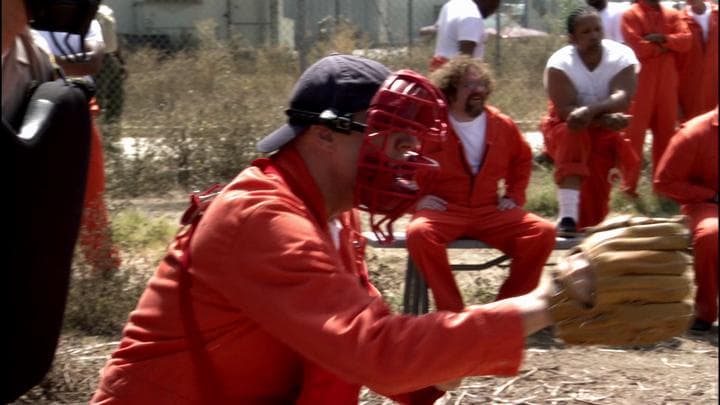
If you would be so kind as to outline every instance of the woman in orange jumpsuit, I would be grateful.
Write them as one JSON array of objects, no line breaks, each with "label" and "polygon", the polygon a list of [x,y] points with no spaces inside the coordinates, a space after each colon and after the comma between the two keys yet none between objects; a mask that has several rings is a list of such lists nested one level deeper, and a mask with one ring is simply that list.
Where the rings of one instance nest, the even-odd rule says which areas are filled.
[{"label": "woman in orange jumpsuit", "polygon": [[[661,156],[675,130],[677,121],[678,95],[678,79],[676,55],[689,50],[691,45],[691,34],[686,24],[677,10],[662,6],[658,0],[638,0],[622,15],[621,28],[626,45],[632,48],[640,62],[641,68],[639,74],[637,91],[630,110],[631,120],[626,132],[636,154],[642,158],[646,129],[650,129],[653,135],[652,158],[654,172]],[[630,184],[628,191],[633,194],[636,190],[636,184]]]},{"label": "woman in orange jumpsuit", "polygon": [[[428,187],[428,195],[421,199],[407,229],[407,247],[410,255],[421,271],[431,291],[438,309],[443,310],[461,311],[465,305],[453,276],[446,249],[447,243],[462,237],[478,239],[512,257],[510,273],[497,294],[498,300],[527,293],[536,287],[543,268],[555,245],[555,230],[553,224],[521,208],[525,201],[525,191],[529,181],[532,164],[531,149],[511,119],[484,103],[492,89],[492,80],[487,67],[476,59],[459,55],[430,76],[449,100],[451,129],[449,138],[438,151],[428,151],[429,155],[440,163],[440,172]],[[504,193],[499,196],[498,183],[504,179]]]},{"label": "woman in orange jumpsuit", "polygon": [[692,34],[692,45],[689,52],[677,54],[679,77],[678,93],[680,109],[680,119],[685,121],[702,113],[709,111],[718,104],[718,5],[711,3],[706,3],[701,0],[688,0],[687,5],[682,15]]},{"label": "woman in orange jumpsuit", "polygon": [[695,282],[697,287],[695,301],[696,320],[691,328],[702,331],[708,330],[718,316],[718,148],[718,106],[713,110],[687,121],[673,137],[658,166],[654,181],[656,191],[673,199],[681,204],[682,212],[689,217],[689,225],[693,234]]}]

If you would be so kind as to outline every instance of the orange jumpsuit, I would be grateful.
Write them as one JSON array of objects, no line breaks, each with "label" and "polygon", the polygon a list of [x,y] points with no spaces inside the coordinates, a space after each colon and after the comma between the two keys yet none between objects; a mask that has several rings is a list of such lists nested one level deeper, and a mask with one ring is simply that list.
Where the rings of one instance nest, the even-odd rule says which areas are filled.
[{"label": "orange jumpsuit", "polygon": [[[529,181],[532,164],[531,149],[512,120],[494,108],[489,106],[484,109],[487,115],[486,150],[479,172],[473,175],[467,162],[462,144],[457,135],[451,131],[447,140],[438,151],[428,151],[429,155],[440,163],[441,171],[434,179],[428,193],[440,197],[448,203],[446,211],[422,210],[415,212],[407,228],[407,244],[410,255],[421,271],[433,295],[438,309],[460,311],[464,306],[461,294],[454,279],[448,258],[446,244],[461,237],[478,239],[510,256],[512,260],[509,276],[502,285],[497,296],[498,300],[527,293],[536,287],[543,268],[555,245],[555,228],[553,224],[520,208],[525,202],[525,191]],[[498,183],[502,178],[505,183],[505,196],[513,199],[518,207],[505,211],[498,211]]]},{"label": "orange jumpsuit", "polygon": [[111,237],[111,232],[108,213],[104,198],[105,180],[103,150],[100,132],[96,122],[100,111],[94,97],[90,102],[90,109],[92,116],[90,154],[79,240],[80,246],[86,260],[95,272],[100,272],[119,268],[121,263],[118,250],[113,244]]},{"label": "orange jumpsuit", "polygon": [[713,110],[701,115],[685,123],[671,141],[659,164],[654,180],[655,189],[660,193],[669,197],[682,204],[682,212],[689,217],[690,226],[693,233],[693,239],[695,282],[697,287],[695,300],[696,306],[696,318],[711,323],[718,317],[718,203],[712,199],[718,196],[718,111],[717,107]]},{"label": "orange jumpsuit", "polygon": [[543,134],[546,151],[553,160],[555,167],[554,175],[556,183],[560,183],[566,177],[575,175],[583,178],[580,193],[578,229],[593,226],[601,222],[608,215],[610,195],[612,184],[609,176],[611,169],[618,167],[622,174],[624,189],[629,184],[637,184],[637,179],[628,178],[639,174],[640,160],[633,150],[631,144],[619,133],[599,127],[593,127],[579,131],[570,131],[565,122],[559,119],[553,105],[549,103],[549,114],[542,119],[540,127]]},{"label": "orange jumpsuit", "polygon": [[707,41],[703,37],[702,29],[692,16],[690,11],[686,8],[682,15],[692,34],[692,45],[689,52],[677,54],[679,80],[678,95],[683,121],[708,111],[715,107],[718,103],[718,6],[711,2]]},{"label": "orange jumpsuit", "polygon": [[364,240],[358,230],[358,217],[351,212],[340,215],[339,249],[334,245],[321,193],[309,173],[301,156],[289,145],[269,159],[260,159],[239,174],[210,205],[191,238],[188,229],[178,234],[128,320],[120,345],[102,371],[100,385],[90,403],[158,404],[215,403],[259,404],[291,403],[302,404],[356,404],[361,384],[386,395],[396,395],[469,375],[511,375],[517,373],[523,353],[523,320],[517,307],[507,302],[469,308],[461,313],[438,312],[418,317],[393,314],[369,280],[364,259]]},{"label": "orange jumpsuit", "polygon": [[[675,130],[677,118],[678,79],[675,54],[689,51],[691,44],[691,35],[687,26],[678,11],[667,7],[662,7],[658,10],[651,8],[645,0],[638,0],[622,15],[621,28],[626,44],[632,48],[641,64],[641,69],[639,73],[637,90],[629,112],[633,117],[625,133],[630,140],[637,155],[642,157],[646,130],[650,127],[653,137],[652,158],[654,171],[661,156]],[[667,39],[663,45],[665,49],[642,38],[649,33],[663,33]],[[635,192],[636,185],[630,185],[630,192]]]}]

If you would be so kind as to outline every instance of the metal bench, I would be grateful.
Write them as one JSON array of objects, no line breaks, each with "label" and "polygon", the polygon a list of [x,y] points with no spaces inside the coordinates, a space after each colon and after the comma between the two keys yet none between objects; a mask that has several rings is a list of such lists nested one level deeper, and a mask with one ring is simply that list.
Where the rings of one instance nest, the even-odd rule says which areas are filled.
[{"label": "metal bench", "polygon": [[[429,311],[429,300],[427,286],[417,266],[408,253],[403,296],[403,313],[422,314]],[[367,239],[368,245],[380,249],[406,249],[406,235],[402,232],[393,233],[395,240],[390,244],[381,244],[375,235],[371,232],[364,232],[363,236]],[[473,264],[451,264],[452,269],[458,271],[484,270],[501,264],[511,259],[508,255],[501,254],[496,257],[483,263]],[[494,249],[481,241],[470,239],[459,239],[448,244],[448,249]],[[565,250],[570,249],[581,242],[583,238],[572,238],[556,237],[555,250]]]}]

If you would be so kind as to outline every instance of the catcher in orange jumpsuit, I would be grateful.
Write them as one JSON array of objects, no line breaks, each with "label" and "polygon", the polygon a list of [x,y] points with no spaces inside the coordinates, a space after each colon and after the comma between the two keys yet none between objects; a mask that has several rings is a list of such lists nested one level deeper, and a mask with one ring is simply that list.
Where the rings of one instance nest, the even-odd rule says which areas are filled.
[{"label": "catcher in orange jumpsuit", "polygon": [[[431,78],[449,100],[451,129],[449,138],[437,151],[428,151],[429,155],[440,163],[441,169],[436,178],[428,182],[428,194],[418,202],[417,209],[407,227],[407,247],[410,255],[421,271],[433,295],[437,308],[441,310],[461,311],[465,305],[452,273],[446,249],[448,243],[462,237],[478,239],[512,257],[510,273],[497,294],[498,300],[527,293],[536,287],[543,268],[555,245],[555,229],[553,224],[522,209],[532,166],[531,149],[511,119],[484,103],[492,90],[493,82],[487,66],[477,59],[460,55],[432,74]],[[499,197],[498,184],[503,179],[505,183],[505,192]]]},{"label": "catcher in orange jumpsuit", "polygon": [[696,320],[691,329],[704,331],[709,329],[718,316],[718,148],[718,110],[717,106],[712,110],[686,122],[673,137],[659,164],[654,180],[654,186],[657,192],[673,199],[681,204],[682,212],[689,217],[690,227],[693,233],[693,241],[695,282],[697,287],[695,301]]},{"label": "catcher in orange jumpsuit", "polygon": [[422,191],[414,187],[414,174],[437,169],[437,164],[420,153],[423,142],[444,137],[446,111],[440,94],[425,78],[407,71],[393,75],[380,63],[353,56],[336,54],[321,59],[306,70],[296,84],[287,113],[290,121],[257,144],[261,152],[278,151],[269,157],[256,160],[212,199],[197,197],[183,219],[190,226],[179,233],[130,316],[119,346],[102,371],[100,384],[90,403],[174,404],[183,403],[211,404],[234,403],[356,404],[362,384],[405,403],[430,403],[442,393],[432,386],[466,375],[517,373],[521,360],[525,336],[549,325],[549,284],[543,284],[528,295],[482,306],[471,306],[461,312],[438,312],[418,317],[394,314],[368,279],[364,256],[364,243],[352,207],[360,207],[391,222],[405,212],[389,206],[389,202],[400,208],[414,204]]},{"label": "catcher in orange jumpsuit", "polygon": [[[625,11],[621,20],[621,29],[626,44],[633,49],[641,64],[636,95],[630,109],[631,120],[626,132],[636,154],[641,157],[647,128],[652,131],[653,138],[652,151],[653,173],[662,154],[675,130],[677,120],[678,96],[678,77],[676,61],[676,54],[689,51],[691,44],[691,34],[686,24],[677,10],[662,6],[658,0],[638,0]],[[628,193],[635,194],[637,184],[628,184]],[[639,167],[638,174],[630,177],[639,178]]]},{"label": "catcher in orange jumpsuit", "polygon": [[701,0],[688,0],[687,5],[682,15],[692,34],[692,45],[689,52],[677,54],[679,78],[678,94],[681,118],[684,121],[713,109],[718,103],[718,4],[706,3]]},{"label": "catcher in orange jumpsuit", "polygon": [[540,127],[543,133],[546,150],[555,162],[555,180],[558,186],[557,195],[559,210],[558,233],[562,235],[576,233],[577,229],[595,225],[601,222],[607,214],[611,188],[611,170],[617,166],[625,176],[634,174],[639,166],[639,158],[635,155],[629,142],[622,137],[619,131],[627,127],[630,117],[624,113],[629,107],[635,91],[639,63],[632,50],[625,45],[603,38],[602,21],[594,8],[584,7],[573,11],[567,18],[568,45],[555,52],[548,60],[544,76],[544,84],[550,101],[548,115],[543,118]]}]

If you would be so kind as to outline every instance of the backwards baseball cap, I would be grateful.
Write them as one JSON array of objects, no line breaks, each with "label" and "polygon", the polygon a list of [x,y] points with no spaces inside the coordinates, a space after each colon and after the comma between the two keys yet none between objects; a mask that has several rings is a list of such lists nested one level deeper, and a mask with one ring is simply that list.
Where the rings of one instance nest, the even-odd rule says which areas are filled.
[{"label": "backwards baseball cap", "polygon": [[308,68],[297,81],[290,99],[290,108],[285,111],[289,118],[288,123],[277,129],[258,142],[255,148],[260,152],[268,153],[279,149],[293,139],[310,125],[319,124],[340,132],[363,131],[364,125],[352,121],[352,114],[367,109],[372,98],[384,81],[392,73],[384,65],[371,60],[350,55],[333,54],[319,60]]}]

